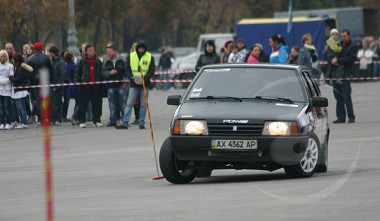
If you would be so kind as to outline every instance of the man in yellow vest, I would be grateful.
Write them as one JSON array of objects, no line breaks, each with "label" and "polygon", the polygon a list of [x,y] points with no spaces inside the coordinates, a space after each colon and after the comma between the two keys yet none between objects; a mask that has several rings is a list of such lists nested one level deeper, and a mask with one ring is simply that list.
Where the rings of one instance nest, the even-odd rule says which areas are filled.
[{"label": "man in yellow vest", "polygon": [[150,80],[153,76],[155,71],[155,63],[154,59],[151,54],[147,50],[147,46],[144,41],[139,41],[136,47],[136,51],[133,52],[128,56],[126,64],[126,74],[130,81],[130,89],[127,102],[122,119],[122,123],[114,128],[119,129],[128,129],[128,123],[130,119],[133,106],[138,95],[140,99],[140,108],[139,129],[145,129],[146,107],[146,103],[143,89],[142,80],[140,68],[144,77],[147,95],[149,94],[149,90]]}]

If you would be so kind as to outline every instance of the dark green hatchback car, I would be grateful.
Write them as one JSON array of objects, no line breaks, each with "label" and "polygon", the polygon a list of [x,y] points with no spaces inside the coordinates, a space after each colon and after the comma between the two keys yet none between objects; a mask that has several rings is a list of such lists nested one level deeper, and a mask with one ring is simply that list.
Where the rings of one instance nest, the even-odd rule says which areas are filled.
[{"label": "dark green hatchback car", "polygon": [[178,106],[170,125],[170,135],[162,145],[159,158],[161,170],[164,176],[169,182],[177,184],[189,183],[196,177],[206,177],[211,175],[212,170],[219,169],[251,169],[272,171],[283,168],[290,177],[310,177],[316,172],[326,172],[328,163],[328,147],[329,131],[327,110],[328,102],[327,98],[322,97],[319,89],[307,68],[302,66],[271,64],[222,64],[206,66],[201,69],[183,95],[168,96],[167,104]]}]

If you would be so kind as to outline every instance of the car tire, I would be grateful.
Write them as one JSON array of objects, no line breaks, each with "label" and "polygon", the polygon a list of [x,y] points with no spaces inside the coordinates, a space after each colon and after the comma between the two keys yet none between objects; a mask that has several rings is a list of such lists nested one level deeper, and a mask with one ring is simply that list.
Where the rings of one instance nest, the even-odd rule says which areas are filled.
[{"label": "car tire", "polygon": [[298,164],[289,166],[285,166],[284,168],[287,175],[294,178],[303,178],[312,176],[316,171],[321,157],[321,147],[318,138],[314,134],[309,137],[307,146],[303,157]]},{"label": "car tire", "polygon": [[174,184],[183,184],[190,183],[196,176],[199,170],[194,169],[186,168],[186,166],[193,162],[189,161],[182,161],[177,159],[174,153],[169,139],[167,138],[162,145],[159,156],[160,166],[163,175],[164,175],[165,179]]},{"label": "car tire", "polygon": [[327,172],[328,168],[328,146],[329,136],[327,133],[325,141],[323,145],[322,151],[321,152],[320,163],[318,164],[316,172],[318,173]]}]

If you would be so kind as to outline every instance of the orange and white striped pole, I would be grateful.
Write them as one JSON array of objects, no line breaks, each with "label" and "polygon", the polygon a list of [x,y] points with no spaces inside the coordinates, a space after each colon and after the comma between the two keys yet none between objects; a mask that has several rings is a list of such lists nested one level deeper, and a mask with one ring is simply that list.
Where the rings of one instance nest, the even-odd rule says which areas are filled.
[{"label": "orange and white striped pole", "polygon": [[162,176],[160,176],[157,159],[157,157],[155,145],[154,135],[153,130],[151,117],[150,113],[150,109],[148,99],[147,91],[145,83],[144,76],[142,72],[142,68],[140,68],[140,74],[142,79],[144,95],[147,109],[149,122],[151,138],[153,143],[154,156],[155,160],[156,168],[157,172],[157,176],[156,176],[151,179],[155,180],[159,180],[165,178]]},{"label": "orange and white striped pole", "polygon": [[40,92],[41,100],[41,108],[40,106],[41,114],[41,123],[43,132],[44,144],[44,153],[45,175],[45,179],[46,209],[46,221],[53,221],[53,185],[51,153],[51,134],[50,127],[51,117],[50,98],[49,75],[49,70],[45,68],[42,68],[39,73],[42,87]]}]

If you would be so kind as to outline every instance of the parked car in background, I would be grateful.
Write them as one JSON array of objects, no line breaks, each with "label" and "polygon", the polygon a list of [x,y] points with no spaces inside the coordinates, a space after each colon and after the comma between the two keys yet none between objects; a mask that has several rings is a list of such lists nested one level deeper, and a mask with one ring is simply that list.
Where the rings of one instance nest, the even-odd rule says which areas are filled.
[{"label": "parked car in background", "polygon": [[[196,52],[196,48],[194,47],[167,47],[172,56],[171,62],[172,60],[171,70],[178,70],[178,65],[181,60],[185,57]],[[156,89],[161,89],[161,82],[157,82],[154,84]],[[168,79],[177,79],[177,74],[170,74]],[[155,79],[159,79],[159,76],[155,75],[154,78]],[[161,53],[158,53],[158,60],[161,55]],[[159,59],[158,61],[157,59],[156,65],[158,66]],[[170,84],[174,86],[175,83],[172,83]],[[159,71],[158,68],[157,71]]]},{"label": "parked car in background", "polygon": [[[197,51],[195,47],[169,47],[169,51],[172,52],[175,58],[175,60],[178,59],[182,58]],[[172,65],[172,69],[175,69],[176,67]]]},{"label": "parked car in background", "polygon": [[170,135],[162,144],[159,157],[161,172],[169,182],[176,184],[190,183],[195,177],[206,177],[211,175],[212,170],[219,169],[251,169],[272,171],[283,168],[290,177],[310,177],[316,172],[327,172],[329,131],[327,107],[328,102],[327,98],[323,97],[309,70],[303,66],[272,64],[222,64],[205,66],[201,69],[183,95],[173,95],[168,97],[167,104],[178,106],[170,125]]},{"label": "parked car in background", "polygon": [[[234,40],[234,33],[208,33],[206,34],[201,34],[199,37],[196,50],[195,52],[187,56],[176,62],[174,69],[179,70],[194,70],[198,58],[204,51],[204,46],[205,42],[209,40],[213,40],[215,44],[217,54],[220,54],[221,49],[224,47],[225,42],[230,40]],[[175,79],[182,80],[192,80],[196,75],[195,71],[191,72],[185,71],[182,73],[177,74]],[[184,83],[178,82],[172,85],[176,88],[184,88],[188,87],[189,83]]]}]

